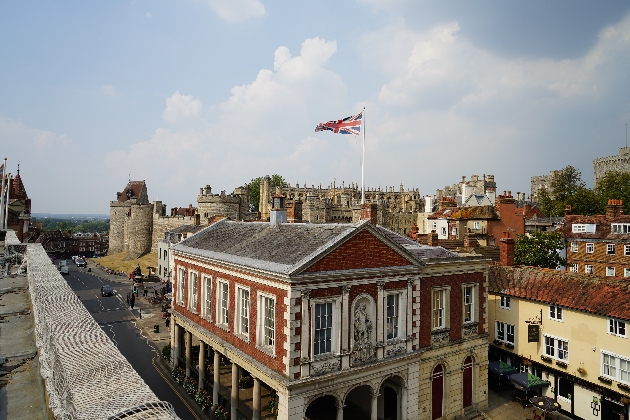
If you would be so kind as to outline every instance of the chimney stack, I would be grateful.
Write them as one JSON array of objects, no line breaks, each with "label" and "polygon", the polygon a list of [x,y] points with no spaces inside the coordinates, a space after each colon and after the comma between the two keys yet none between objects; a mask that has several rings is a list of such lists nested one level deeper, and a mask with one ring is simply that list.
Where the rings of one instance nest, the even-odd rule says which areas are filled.
[{"label": "chimney stack", "polygon": [[427,245],[432,246],[438,246],[438,235],[436,231],[434,230],[432,230],[428,235],[428,240]]},{"label": "chimney stack", "polygon": [[564,216],[571,215],[572,213],[572,206],[570,205],[566,205],[565,208],[564,212]]},{"label": "chimney stack", "polygon": [[368,220],[371,224],[376,225],[378,220],[377,217],[377,203],[365,203],[361,205],[361,220]]},{"label": "chimney stack", "polygon": [[623,215],[623,204],[622,200],[613,199],[609,199],[608,202],[606,209],[606,218],[612,219],[617,217],[621,215]]},{"label": "chimney stack", "polygon": [[474,248],[478,246],[478,242],[476,234],[469,229],[468,230],[464,237],[464,247],[467,248]]},{"label": "chimney stack", "polygon": [[285,208],[285,198],[277,191],[272,198],[272,208],[270,212],[270,221],[271,225],[276,226],[283,223],[287,223],[287,212]]},{"label": "chimney stack", "polygon": [[510,266],[514,265],[514,239],[509,237],[509,232],[505,231],[501,233],[503,236],[500,240],[500,265],[505,266]]}]

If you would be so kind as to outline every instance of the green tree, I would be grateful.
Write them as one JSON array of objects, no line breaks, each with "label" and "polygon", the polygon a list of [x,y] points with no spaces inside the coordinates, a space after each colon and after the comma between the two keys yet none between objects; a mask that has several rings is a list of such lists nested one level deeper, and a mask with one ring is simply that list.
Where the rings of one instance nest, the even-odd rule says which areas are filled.
[{"label": "green tree", "polygon": [[602,208],[601,215],[605,210],[605,206],[609,199],[618,199],[623,200],[624,206],[624,213],[630,214],[630,173],[613,171],[607,173],[598,183],[596,190],[600,196]]},{"label": "green tree", "polygon": [[560,232],[534,232],[529,234],[521,235],[515,240],[514,257],[515,264],[555,269],[566,264],[566,260],[560,256],[559,250],[565,248],[564,241]]},{"label": "green tree", "polygon": [[[248,185],[249,189],[250,204],[250,208],[254,211],[259,211],[260,189],[260,183],[263,177],[258,177],[253,179],[252,179]],[[286,181],[282,176],[277,174],[272,174],[270,182],[270,187],[272,191],[277,187],[286,187],[287,185]]]},{"label": "green tree", "polygon": [[605,208],[605,202],[598,191],[587,188],[581,177],[581,172],[570,165],[553,174],[550,184],[549,189],[542,189],[539,193],[539,203],[541,210],[545,215],[553,217],[563,216],[566,206],[571,205],[573,214],[581,214],[586,215],[601,214]]}]

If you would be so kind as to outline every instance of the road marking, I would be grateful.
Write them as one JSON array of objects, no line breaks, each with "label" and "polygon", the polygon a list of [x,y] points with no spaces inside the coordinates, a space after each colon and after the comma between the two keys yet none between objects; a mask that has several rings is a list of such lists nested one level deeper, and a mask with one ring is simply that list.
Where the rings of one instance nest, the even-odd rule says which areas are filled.
[{"label": "road marking", "polygon": [[201,420],[195,413],[193,409],[190,406],[184,399],[179,392],[170,382],[160,370],[156,365],[156,360],[159,356],[159,353],[158,355],[157,351],[155,356],[152,360],[152,364],[158,373],[164,380],[167,384],[175,393],[189,410],[189,411],[197,420]]}]

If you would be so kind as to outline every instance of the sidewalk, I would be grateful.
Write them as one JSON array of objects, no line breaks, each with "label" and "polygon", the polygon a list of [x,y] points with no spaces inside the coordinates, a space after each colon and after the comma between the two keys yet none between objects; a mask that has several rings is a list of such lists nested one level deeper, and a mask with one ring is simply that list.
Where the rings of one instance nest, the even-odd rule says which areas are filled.
[{"label": "sidewalk", "polygon": [[[512,400],[512,394],[518,392],[513,388],[507,388],[497,389],[489,386],[488,393],[489,407],[484,412],[488,419],[499,420],[516,420],[533,419],[534,415],[534,407],[523,408],[521,404]],[[570,418],[555,411],[552,418],[559,420],[570,420]],[[541,410],[536,410],[537,414],[542,414]]]}]

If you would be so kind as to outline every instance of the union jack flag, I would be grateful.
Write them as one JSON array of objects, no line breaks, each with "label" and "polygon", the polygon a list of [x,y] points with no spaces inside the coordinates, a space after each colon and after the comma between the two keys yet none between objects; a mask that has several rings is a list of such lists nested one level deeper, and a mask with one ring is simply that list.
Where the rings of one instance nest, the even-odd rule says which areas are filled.
[{"label": "union jack flag", "polygon": [[353,116],[345,118],[341,120],[331,121],[324,123],[319,123],[316,127],[315,132],[324,131],[324,130],[333,131],[334,133],[359,135],[361,131],[361,124],[363,116],[363,110],[361,112]]}]

